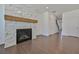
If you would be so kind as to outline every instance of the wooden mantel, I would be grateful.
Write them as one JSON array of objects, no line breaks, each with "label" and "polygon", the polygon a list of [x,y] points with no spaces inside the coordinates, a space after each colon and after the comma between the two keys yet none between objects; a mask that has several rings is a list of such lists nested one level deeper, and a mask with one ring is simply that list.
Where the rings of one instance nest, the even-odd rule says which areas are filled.
[{"label": "wooden mantel", "polygon": [[27,18],[17,17],[17,16],[5,15],[5,20],[13,21],[22,22],[35,23],[39,22],[36,20],[31,19]]}]

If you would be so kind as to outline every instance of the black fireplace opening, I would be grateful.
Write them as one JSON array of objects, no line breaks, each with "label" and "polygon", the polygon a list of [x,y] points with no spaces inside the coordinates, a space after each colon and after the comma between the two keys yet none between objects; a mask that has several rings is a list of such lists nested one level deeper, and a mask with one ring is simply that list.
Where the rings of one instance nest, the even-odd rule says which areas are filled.
[{"label": "black fireplace opening", "polygon": [[25,41],[33,39],[32,38],[32,29],[30,28],[28,29],[16,29],[16,34],[17,44]]}]

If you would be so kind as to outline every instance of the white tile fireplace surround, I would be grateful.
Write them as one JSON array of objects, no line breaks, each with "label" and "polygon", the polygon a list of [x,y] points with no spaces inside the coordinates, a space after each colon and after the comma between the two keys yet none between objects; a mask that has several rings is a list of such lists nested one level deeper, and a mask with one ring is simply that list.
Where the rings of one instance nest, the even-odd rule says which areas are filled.
[{"label": "white tile fireplace surround", "polygon": [[37,31],[35,26],[36,25],[32,23],[22,22],[9,21],[7,21],[9,20],[5,21],[5,25],[6,23],[5,28],[6,33],[4,34],[6,34],[5,37],[5,48],[15,45],[16,45],[16,29],[23,29],[32,28],[32,39],[35,39],[36,37],[36,32],[34,31]]}]

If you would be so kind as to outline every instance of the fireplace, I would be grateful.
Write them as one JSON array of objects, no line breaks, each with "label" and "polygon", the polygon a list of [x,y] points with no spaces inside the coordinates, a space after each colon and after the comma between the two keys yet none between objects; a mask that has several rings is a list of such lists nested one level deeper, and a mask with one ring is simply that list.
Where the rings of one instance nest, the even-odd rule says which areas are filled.
[{"label": "fireplace", "polygon": [[32,38],[32,29],[30,28],[26,29],[16,29],[16,35],[17,43],[20,43],[25,41],[33,39]]}]

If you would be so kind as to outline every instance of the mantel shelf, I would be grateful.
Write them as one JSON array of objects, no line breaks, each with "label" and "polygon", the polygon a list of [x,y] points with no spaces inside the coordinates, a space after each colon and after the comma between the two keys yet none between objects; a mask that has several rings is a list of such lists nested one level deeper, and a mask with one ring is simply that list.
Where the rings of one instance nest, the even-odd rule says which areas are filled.
[{"label": "mantel shelf", "polygon": [[37,23],[39,21],[27,18],[17,17],[17,16],[5,15],[5,20],[13,21],[20,22],[24,22],[33,23]]}]

